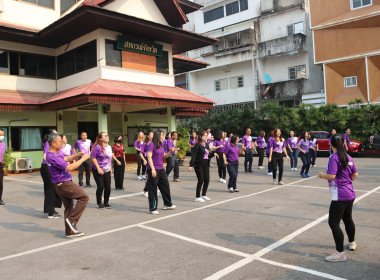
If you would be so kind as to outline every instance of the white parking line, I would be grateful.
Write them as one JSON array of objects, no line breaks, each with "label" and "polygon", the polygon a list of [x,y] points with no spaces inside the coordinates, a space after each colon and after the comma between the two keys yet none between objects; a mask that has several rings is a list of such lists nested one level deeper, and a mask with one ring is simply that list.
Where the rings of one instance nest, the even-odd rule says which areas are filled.
[{"label": "white parking line", "polygon": [[15,179],[8,178],[4,178],[5,181],[9,180],[12,181],[16,181],[27,182],[37,184],[42,184],[43,186],[43,182],[38,182],[25,180]]},{"label": "white parking line", "polygon": [[136,196],[140,196],[144,193],[142,192],[137,192],[139,193],[134,193],[128,194],[117,196],[112,196],[108,199],[110,200],[114,200],[117,199],[131,197]]},{"label": "white parking line", "polygon": [[[297,230],[278,241],[259,251],[252,255],[229,266],[204,279],[207,280],[214,280],[219,279],[240,268],[251,262],[260,258],[264,255],[281,246],[306,231],[324,221],[328,218],[328,214],[323,216]],[[380,186],[379,186],[366,193],[355,199],[355,204],[364,198],[373,193],[380,190]]]},{"label": "white parking line", "polygon": [[[290,185],[290,186],[306,188],[317,189],[329,190],[329,187],[322,187],[310,186],[296,185],[292,184],[294,185]],[[366,193],[371,191],[366,190],[354,189],[356,193],[357,192],[364,192]],[[378,193],[377,191],[376,193]]]}]

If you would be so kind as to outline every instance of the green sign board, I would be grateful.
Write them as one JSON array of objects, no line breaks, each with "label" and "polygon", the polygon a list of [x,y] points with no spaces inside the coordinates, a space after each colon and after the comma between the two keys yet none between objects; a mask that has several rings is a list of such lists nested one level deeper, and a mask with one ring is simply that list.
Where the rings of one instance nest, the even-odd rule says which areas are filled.
[{"label": "green sign board", "polygon": [[162,56],[162,52],[163,46],[159,44],[156,44],[135,39],[123,37],[124,36],[118,36],[117,41],[117,47],[118,49],[130,51],[149,55],[161,57]]}]

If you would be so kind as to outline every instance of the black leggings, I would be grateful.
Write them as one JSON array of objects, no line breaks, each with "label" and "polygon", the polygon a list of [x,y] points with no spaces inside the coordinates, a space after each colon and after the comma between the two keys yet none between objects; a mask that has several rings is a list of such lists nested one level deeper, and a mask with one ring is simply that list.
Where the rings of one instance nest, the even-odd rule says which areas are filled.
[{"label": "black leggings", "polygon": [[[271,161],[270,163],[268,159],[268,173],[271,173],[273,170],[272,171],[273,167],[271,166],[273,166]],[[266,154],[266,155],[269,160],[269,155],[271,154],[267,153]]]},{"label": "black leggings", "polygon": [[283,171],[283,157],[282,153],[272,152],[272,162],[273,176],[272,174],[274,181],[276,178],[277,166],[278,164],[279,170],[279,176],[278,180],[279,182],[282,181]]},{"label": "black leggings", "polygon": [[226,165],[224,163],[223,154],[222,152],[218,152],[219,158],[217,160],[218,170],[219,178],[225,179],[226,177]]},{"label": "black leggings", "polygon": [[148,189],[149,211],[153,211],[157,210],[157,205],[158,201],[157,194],[157,187],[160,191],[164,202],[164,205],[169,207],[173,205],[172,202],[170,191],[170,187],[167,176],[166,177],[165,169],[162,169],[156,170],[156,177],[152,178],[152,171],[153,170],[149,169],[147,170],[148,176],[148,181],[147,185]]},{"label": "black leggings", "polygon": [[353,204],[355,199],[350,201],[332,201],[330,205],[328,223],[332,231],[337,251],[342,253],[344,250],[344,236],[343,232],[340,227],[340,221],[343,220],[345,226],[346,234],[347,232],[349,242],[355,241],[355,225],[352,218],[352,212]]},{"label": "black leggings", "polygon": [[142,175],[145,175],[146,169],[146,165],[143,164],[143,160],[141,158],[140,153],[138,150],[136,155],[137,157],[137,165],[138,163],[137,172],[137,176],[140,176],[140,171],[142,168]]},{"label": "black leggings", "polygon": [[310,166],[310,156],[309,152],[306,153],[300,152],[300,155],[303,165],[302,164],[301,174],[308,174]]},{"label": "black leggings", "polygon": [[62,204],[62,200],[58,193],[57,193],[55,185],[51,180],[51,175],[48,169],[48,168],[47,164],[42,164],[41,167],[40,171],[44,184],[44,213],[48,213],[48,215],[53,215],[55,211],[55,208],[61,208]]},{"label": "black leggings", "polygon": [[110,195],[111,193],[111,172],[109,171],[105,173],[102,175],[98,173],[97,169],[93,168],[93,175],[97,185],[96,195],[97,205],[101,204],[103,191],[104,191],[104,204],[108,204]]},{"label": "black leggings", "polygon": [[[209,160],[207,159],[203,159],[200,164],[200,165],[195,166],[194,169],[198,179],[196,191],[196,196],[198,199],[201,195],[201,189],[202,191],[202,196],[206,196],[207,191],[209,183],[209,177],[210,179],[209,172]],[[202,188],[203,185],[203,190]]]},{"label": "black leggings", "polygon": [[259,167],[263,165],[264,153],[264,148],[260,148],[258,147],[257,149],[259,157],[258,164]]},{"label": "black leggings", "polygon": [[121,165],[118,165],[115,161],[114,164],[114,172],[115,188],[116,190],[120,190],[123,189],[123,185],[125,168],[125,164],[124,157],[117,157],[117,158],[121,163]]}]

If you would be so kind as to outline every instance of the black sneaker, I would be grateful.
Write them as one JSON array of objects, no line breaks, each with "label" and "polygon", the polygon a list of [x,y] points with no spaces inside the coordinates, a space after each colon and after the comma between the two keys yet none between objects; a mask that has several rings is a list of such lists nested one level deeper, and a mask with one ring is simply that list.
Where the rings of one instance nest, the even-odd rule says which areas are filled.
[{"label": "black sneaker", "polygon": [[83,183],[79,182],[78,184],[82,189],[83,187]]},{"label": "black sneaker", "polygon": [[5,205],[5,204],[1,199],[0,201],[0,205]]},{"label": "black sneaker", "polygon": [[85,234],[82,232],[76,232],[78,233],[75,233],[71,234],[65,236],[68,238],[74,238],[83,236]]},{"label": "black sneaker", "polygon": [[107,202],[107,204],[104,204],[104,207],[107,209],[111,209],[111,204],[110,206]]},{"label": "black sneaker", "polygon": [[255,172],[251,169],[247,172],[252,173],[253,173]]},{"label": "black sneaker", "polygon": [[66,218],[66,220],[65,220],[68,225],[70,228],[74,233],[78,233],[79,232],[76,227],[76,224],[72,223],[69,219],[70,218]]},{"label": "black sneaker", "polygon": [[103,209],[106,207],[101,203],[100,204],[99,203],[97,207],[99,208],[97,209]]}]

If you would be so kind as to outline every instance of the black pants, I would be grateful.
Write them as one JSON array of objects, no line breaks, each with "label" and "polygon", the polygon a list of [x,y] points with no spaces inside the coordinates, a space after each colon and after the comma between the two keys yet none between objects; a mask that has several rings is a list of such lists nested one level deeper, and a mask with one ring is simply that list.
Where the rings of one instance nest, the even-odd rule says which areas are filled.
[{"label": "black pants", "polygon": [[157,175],[154,179],[152,176],[152,172],[149,168],[147,172],[148,174],[148,189],[149,211],[153,211],[157,210],[158,197],[157,196],[157,186],[160,191],[164,202],[164,205],[168,206],[172,206],[172,205],[169,182],[167,178],[167,176],[165,172],[165,169],[156,170]]},{"label": "black pants", "polygon": [[142,175],[145,175],[146,171],[146,167],[143,163],[143,160],[141,158],[140,153],[138,150],[136,154],[137,158],[137,165],[138,163],[137,172],[137,176],[140,176],[140,171],[142,168]]},{"label": "black pants", "polygon": [[317,156],[317,152],[312,149],[309,150],[311,165],[315,165],[316,158]]},{"label": "black pants", "polygon": [[2,200],[3,188],[3,180],[4,174],[3,165],[4,164],[0,163],[0,200]]},{"label": "black pants", "polygon": [[57,193],[55,184],[51,182],[51,175],[48,169],[48,168],[47,164],[42,164],[41,166],[40,173],[44,183],[44,213],[48,213],[50,215],[54,214],[55,210],[54,208],[61,208],[62,204],[62,202],[61,198],[58,193]]},{"label": "black pants", "polygon": [[226,177],[226,165],[224,163],[223,152],[218,152],[219,158],[218,157],[217,162],[219,178],[225,179]]},{"label": "black pants", "polygon": [[[253,149],[251,148],[247,148],[245,151],[245,158],[244,165],[245,171],[250,170],[252,170],[253,154]],[[247,165],[249,162],[248,168],[247,170]]]},{"label": "black pants", "polygon": [[260,148],[258,147],[257,149],[259,157],[258,164],[259,168],[261,166],[263,166],[264,152],[264,148]]},{"label": "black pants", "polygon": [[303,165],[302,164],[301,174],[308,174],[310,166],[310,155],[307,151],[307,153],[300,152],[300,157],[302,161]]},{"label": "black pants", "polygon": [[202,196],[206,196],[210,178],[209,165],[209,160],[207,159],[203,159],[200,164],[194,167],[195,173],[196,173],[198,182],[197,181],[196,196],[198,199],[201,195],[201,189],[202,191]]},{"label": "black pants", "polygon": [[236,183],[237,185],[237,180],[239,164],[239,161],[232,161],[234,162],[228,161],[227,170],[228,170],[229,178],[228,184],[228,188],[232,188],[235,189],[237,188]]},{"label": "black pants", "polygon": [[179,177],[179,166],[177,156],[175,154],[168,158],[167,159],[167,164],[166,171],[166,175],[169,176],[169,175],[174,168],[174,179],[178,179]]},{"label": "black pants", "polygon": [[345,226],[346,234],[347,232],[349,242],[355,241],[355,225],[352,218],[352,212],[353,204],[355,199],[350,201],[332,201],[330,205],[328,222],[330,227],[331,228],[337,251],[342,253],[344,250],[344,236],[343,232],[340,227],[340,221],[343,220]]},{"label": "black pants", "polygon": [[125,164],[124,157],[119,157],[117,158],[121,163],[121,165],[118,165],[115,161],[114,164],[114,172],[115,188],[116,190],[120,190],[123,189],[123,185],[125,168]]},{"label": "black pants", "polygon": [[[145,180],[145,186],[143,191],[146,192],[148,192],[148,178]],[[144,158],[147,162],[146,168],[148,164],[148,160],[145,156]],[[146,172],[147,177],[149,176],[148,172]],[[149,170],[147,169],[146,169],[147,171]]]},{"label": "black pants", "polygon": [[93,168],[93,174],[95,181],[97,185],[96,195],[97,205],[101,204],[102,200],[103,190],[104,192],[104,204],[108,204],[110,195],[111,193],[111,172],[104,173],[103,175],[99,174],[97,170]]},{"label": "black pants", "polygon": [[[268,173],[274,172],[273,171],[272,164],[271,161],[270,163],[268,159]],[[267,153],[266,154],[266,155],[269,160],[269,155],[271,154]]]},{"label": "black pants", "polygon": [[283,171],[283,157],[282,153],[272,152],[272,169],[273,175],[272,175],[274,180],[276,179],[277,171],[277,164],[279,168],[279,176],[278,180],[279,182],[282,181]]},{"label": "black pants", "polygon": [[91,159],[88,159],[85,161],[79,166],[78,171],[79,171],[78,175],[79,185],[82,186],[83,186],[83,173],[85,170],[86,174],[86,185],[90,185],[90,181],[91,163]]}]

